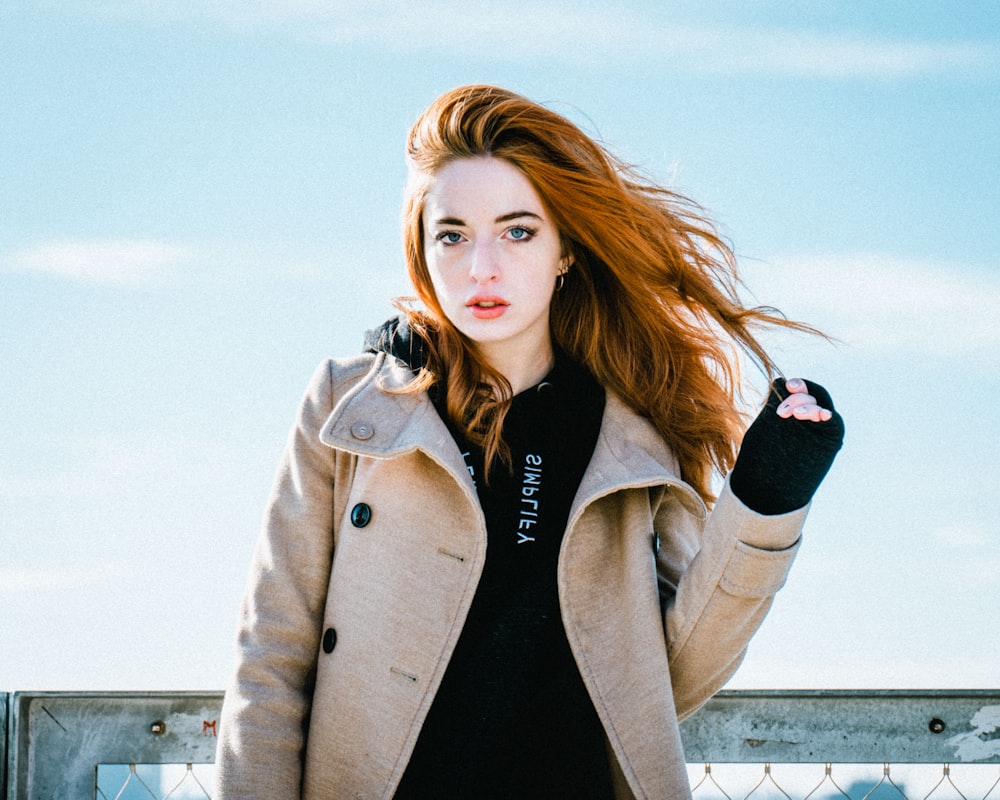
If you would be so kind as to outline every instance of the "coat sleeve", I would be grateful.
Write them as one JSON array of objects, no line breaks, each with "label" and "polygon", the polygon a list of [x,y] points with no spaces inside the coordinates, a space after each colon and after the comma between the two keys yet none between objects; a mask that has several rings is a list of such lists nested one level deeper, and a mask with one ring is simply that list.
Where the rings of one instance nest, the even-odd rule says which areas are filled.
[{"label": "coat sleeve", "polygon": [[256,548],[239,619],[236,669],[225,695],[216,758],[216,800],[259,798],[291,800],[300,798],[304,741],[333,551],[334,451],[319,442],[319,430],[331,410],[333,399],[331,363],[327,361],[316,371],[304,397],[281,460]]},{"label": "coat sleeve", "polygon": [[[762,622],[778,589],[783,585],[797,550],[808,506],[786,514],[767,516],[751,511],[732,492],[727,481],[699,536],[698,524],[687,514],[686,530],[677,531],[682,541],[672,557],[660,558],[661,582],[676,586],[676,592],[666,602],[665,625],[672,684],[679,719],[691,715],[725,684],[741,663],[750,640]],[[663,579],[664,566],[677,577]],[[690,559],[683,557],[685,549],[694,554]],[[677,526],[675,514],[669,524]]]}]

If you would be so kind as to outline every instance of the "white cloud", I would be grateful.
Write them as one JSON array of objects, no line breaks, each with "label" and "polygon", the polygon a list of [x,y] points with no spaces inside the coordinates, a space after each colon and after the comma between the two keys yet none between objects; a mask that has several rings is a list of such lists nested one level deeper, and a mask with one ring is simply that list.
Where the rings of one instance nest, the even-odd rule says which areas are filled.
[{"label": "white cloud", "polygon": [[963,550],[973,550],[986,548],[994,542],[991,534],[985,527],[972,524],[953,524],[933,530],[933,539],[941,545],[951,548]]},{"label": "white cloud", "polygon": [[830,79],[863,78],[896,79],[940,73],[995,72],[1000,66],[1000,50],[993,43],[907,41],[848,33],[826,33],[783,26],[737,28],[713,24],[682,23],[640,7],[610,13],[606,5],[573,3],[483,4],[446,0],[413,3],[408,0],[371,0],[348,5],[317,0],[219,0],[209,3],[186,0],[95,0],[89,6],[104,13],[122,14],[186,24],[207,22],[240,31],[277,31],[336,44],[351,42],[370,43],[404,52],[446,53],[488,61],[521,62],[530,59],[573,63],[577,66],[604,66],[624,63],[665,64],[678,71],[717,74],[769,74]]},{"label": "white cloud", "polygon": [[1000,329],[995,310],[1000,307],[1000,276],[951,264],[902,259],[874,254],[829,254],[783,258],[772,264],[749,264],[744,267],[745,279],[757,302],[776,306],[791,317],[805,320],[853,347],[883,353],[914,353],[959,357],[983,357],[995,360],[1000,341]]},{"label": "white cloud", "polygon": [[44,566],[0,567],[0,597],[28,593],[47,593],[51,591],[79,589],[83,587],[102,584],[112,584],[129,570],[125,564],[84,564],[64,566]]},{"label": "white cloud", "polygon": [[155,240],[133,239],[107,239],[103,240],[61,240],[41,243],[10,252],[1,262],[8,271],[39,273],[86,283],[124,285],[144,284],[162,280],[167,269],[190,260],[194,254],[187,248],[177,244]]},{"label": "white cloud", "polygon": [[[335,42],[372,40],[404,50],[452,50],[464,55],[511,60],[530,58],[574,61],[579,66],[623,63],[668,64],[674,69],[697,73],[728,74],[767,74],[827,78],[905,78],[937,72],[996,68],[1000,62],[996,48],[970,43],[896,41],[850,34],[823,33],[789,28],[732,28],[723,26],[677,23],[643,14],[610,15],[605,8],[592,10],[556,5],[531,8],[531,26],[509,25],[512,14],[508,5],[483,4],[471,7],[444,1],[429,6],[408,4],[396,8],[384,7],[373,15],[353,14],[342,19],[328,19],[325,35]],[[443,34],[441,20],[461,18],[461,24]]]},{"label": "white cloud", "polygon": [[12,504],[16,501],[45,505],[68,501],[78,508],[85,503],[106,508],[112,506],[120,511],[133,505],[143,508],[154,496],[167,506],[184,496],[191,503],[225,479],[226,473],[219,470],[219,464],[234,465],[258,455],[252,448],[226,445],[222,442],[166,431],[130,434],[120,433],[68,436],[55,443],[38,446],[33,454],[38,460],[15,471],[0,463],[0,499]]},{"label": "white cloud", "polygon": [[704,70],[725,73],[759,73],[837,79],[864,78],[897,79],[950,71],[956,72],[995,68],[1000,64],[996,49],[973,43],[895,41],[865,36],[772,28],[749,30],[714,30],[704,32],[711,45],[695,55]]}]

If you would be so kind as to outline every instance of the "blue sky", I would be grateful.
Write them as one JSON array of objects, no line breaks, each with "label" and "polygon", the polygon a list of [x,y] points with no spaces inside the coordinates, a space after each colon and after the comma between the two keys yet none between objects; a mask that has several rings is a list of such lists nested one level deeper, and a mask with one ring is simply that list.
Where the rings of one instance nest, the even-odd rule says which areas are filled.
[{"label": "blue sky", "polygon": [[0,504],[0,689],[221,689],[229,673],[237,608],[272,475],[305,382],[320,358],[357,352],[363,331],[391,313],[390,298],[407,292],[398,235],[405,131],[421,109],[447,88],[474,82],[499,83],[552,106],[649,173],[702,203],[736,247],[752,297],[821,327],[840,341],[836,346],[785,335],[770,338],[782,369],[826,384],[848,421],[848,442],[814,505],[800,559],[732,687],[996,687],[1000,682],[1000,539],[998,425],[1000,306],[1000,4],[976,2],[699,2],[551,3],[384,2],[119,0],[7,2],[0,7]]}]

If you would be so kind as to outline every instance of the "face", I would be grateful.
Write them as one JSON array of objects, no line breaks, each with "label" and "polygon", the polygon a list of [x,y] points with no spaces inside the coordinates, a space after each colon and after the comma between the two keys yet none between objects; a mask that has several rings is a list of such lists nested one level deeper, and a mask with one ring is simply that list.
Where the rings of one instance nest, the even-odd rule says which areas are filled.
[{"label": "face", "polygon": [[562,270],[560,237],[534,187],[518,169],[505,160],[491,157],[474,157],[450,162],[432,178],[423,213],[424,253],[436,296],[446,316],[455,327],[477,344],[488,359],[492,352],[534,358],[550,355],[549,310],[557,276]]}]

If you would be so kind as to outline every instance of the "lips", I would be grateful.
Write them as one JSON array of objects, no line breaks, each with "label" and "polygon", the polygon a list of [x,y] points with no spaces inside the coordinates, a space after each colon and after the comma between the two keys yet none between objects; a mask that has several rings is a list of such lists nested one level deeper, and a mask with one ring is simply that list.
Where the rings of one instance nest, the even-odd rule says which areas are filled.
[{"label": "lips", "polygon": [[477,306],[481,308],[492,308],[498,306],[505,306],[509,304],[502,298],[494,296],[475,296],[467,303],[467,307],[472,307]]},{"label": "lips", "polygon": [[477,319],[491,319],[502,315],[509,304],[502,298],[494,296],[475,296],[465,305]]}]

